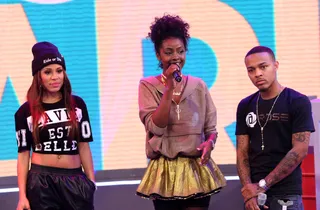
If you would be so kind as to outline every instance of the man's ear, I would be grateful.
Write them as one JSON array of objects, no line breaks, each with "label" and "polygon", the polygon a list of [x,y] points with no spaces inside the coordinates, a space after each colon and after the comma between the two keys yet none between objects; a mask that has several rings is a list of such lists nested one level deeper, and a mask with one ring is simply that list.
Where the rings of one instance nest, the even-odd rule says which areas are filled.
[{"label": "man's ear", "polygon": [[277,61],[276,62],[275,60],[274,65],[277,72],[279,66],[279,62]]}]

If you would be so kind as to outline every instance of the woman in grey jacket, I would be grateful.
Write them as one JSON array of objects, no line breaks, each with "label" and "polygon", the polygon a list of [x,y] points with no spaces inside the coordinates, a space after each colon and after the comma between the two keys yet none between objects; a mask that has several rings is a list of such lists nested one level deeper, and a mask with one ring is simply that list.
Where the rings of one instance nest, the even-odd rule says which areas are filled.
[{"label": "woman in grey jacket", "polygon": [[137,194],[145,198],[153,198],[155,210],[183,209],[204,210],[208,209],[211,195],[217,192],[226,185],[225,178],[210,156],[217,138],[216,123],[217,119],[216,110],[208,89],[205,83],[199,78],[182,75],[182,69],[185,63],[185,58],[189,37],[188,31],[189,25],[178,16],[166,15],[160,18],[156,18],[150,29],[149,37],[153,42],[160,66],[163,70],[162,74],[141,79],[139,87],[139,114],[146,131],[146,154],[150,161],[144,176],[137,190]]}]

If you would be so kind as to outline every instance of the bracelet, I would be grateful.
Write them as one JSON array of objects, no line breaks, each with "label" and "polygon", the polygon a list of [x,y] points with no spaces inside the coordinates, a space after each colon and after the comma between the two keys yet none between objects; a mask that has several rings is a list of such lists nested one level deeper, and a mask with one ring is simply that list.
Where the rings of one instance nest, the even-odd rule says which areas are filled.
[{"label": "bracelet", "polygon": [[164,86],[166,86],[166,82],[167,78],[162,72],[161,77],[161,81]]}]

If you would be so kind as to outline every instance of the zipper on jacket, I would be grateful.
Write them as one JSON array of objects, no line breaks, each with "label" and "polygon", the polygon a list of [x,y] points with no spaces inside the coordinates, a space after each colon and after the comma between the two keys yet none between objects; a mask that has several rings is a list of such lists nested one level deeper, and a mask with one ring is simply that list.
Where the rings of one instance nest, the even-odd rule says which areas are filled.
[{"label": "zipper on jacket", "polygon": [[180,119],[180,115],[181,111],[180,106],[179,104],[180,104],[181,101],[179,101],[179,103],[176,103],[173,99],[172,101],[175,103],[176,107],[175,112],[177,113],[177,117],[179,121]]}]

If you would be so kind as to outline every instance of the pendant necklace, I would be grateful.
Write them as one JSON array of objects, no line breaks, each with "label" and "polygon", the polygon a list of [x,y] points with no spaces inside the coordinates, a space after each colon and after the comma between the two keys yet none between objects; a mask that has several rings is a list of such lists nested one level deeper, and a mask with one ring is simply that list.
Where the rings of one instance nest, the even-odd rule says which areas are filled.
[{"label": "pendant necklace", "polygon": [[[179,96],[181,95],[185,85],[184,84],[184,79],[182,79],[180,89],[180,91],[178,92],[173,91],[173,96]],[[176,104],[176,107],[175,112],[176,110],[178,120],[180,120],[180,116],[181,110],[179,104]],[[161,82],[165,87],[166,85],[166,81],[167,77],[162,74],[161,75]]]},{"label": "pendant necklace", "polygon": [[280,95],[284,88],[279,92],[279,93],[276,98],[267,116],[266,115],[266,120],[263,126],[261,125],[258,111],[259,106],[260,92],[259,92],[256,103],[256,110],[257,120],[260,127],[261,133],[261,148],[263,152],[265,146],[264,143],[264,129],[268,122],[271,115],[271,113]]}]

